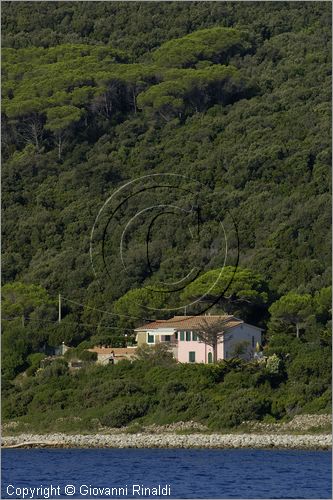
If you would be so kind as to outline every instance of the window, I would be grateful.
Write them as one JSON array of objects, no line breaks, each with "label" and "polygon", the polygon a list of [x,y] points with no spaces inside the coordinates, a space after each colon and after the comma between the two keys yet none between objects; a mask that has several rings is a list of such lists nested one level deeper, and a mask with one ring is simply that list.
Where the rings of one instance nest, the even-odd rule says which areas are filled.
[{"label": "window", "polygon": [[198,337],[196,333],[194,331],[192,334],[192,339],[193,341],[197,341],[198,339]]},{"label": "window", "polygon": [[255,346],[255,339],[253,335],[252,337],[252,348],[256,347]]},{"label": "window", "polygon": [[175,332],[174,336],[175,334],[175,340],[178,340],[178,332]]},{"label": "window", "polygon": [[184,341],[184,331],[181,331],[180,334],[180,341]]},{"label": "window", "polygon": [[191,341],[191,332],[190,331],[186,331],[186,341]]},{"label": "window", "polygon": [[191,351],[193,352],[189,352],[189,362],[195,362],[195,352]]},{"label": "window", "polygon": [[170,342],[171,338],[170,340],[170,335],[165,335],[164,338],[165,343],[166,342]]},{"label": "window", "polygon": [[154,339],[154,335],[148,333],[147,336],[147,342],[148,344],[152,344],[155,343]]},{"label": "window", "polygon": [[209,352],[208,355],[208,363],[212,363],[213,361],[213,356],[211,352]]}]

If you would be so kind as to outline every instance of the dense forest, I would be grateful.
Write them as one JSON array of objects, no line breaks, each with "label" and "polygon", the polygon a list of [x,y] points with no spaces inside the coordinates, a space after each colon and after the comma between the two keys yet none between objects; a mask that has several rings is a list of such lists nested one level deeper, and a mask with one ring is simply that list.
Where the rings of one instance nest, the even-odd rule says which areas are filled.
[{"label": "dense forest", "polygon": [[[71,415],[85,400],[84,425],[99,416],[103,425],[127,424],[136,419],[168,422],[181,419],[208,420],[212,428],[224,428],[247,419],[270,418],[279,419],[301,412],[327,411],[330,405],[331,285],[330,255],[331,69],[331,3],[322,2],[2,2],[2,22],[3,293],[2,351],[4,418],[37,421],[37,415],[44,411],[46,421]],[[187,307],[187,314],[209,311],[231,313],[265,329],[263,345],[269,363],[262,366],[237,360],[208,367],[174,365],[167,355],[153,352],[133,363],[104,368],[93,366],[85,349],[96,344],[121,346],[134,341],[133,328],[150,318],[170,317],[181,307]],[[39,370],[46,348],[65,341],[87,366],[75,375],[69,374],[66,359]],[[149,227],[146,216],[151,207],[174,207],[165,218],[159,210]],[[191,277],[181,287],[165,285],[181,281],[184,275]],[[61,297],[61,323],[57,322],[59,293]]]}]

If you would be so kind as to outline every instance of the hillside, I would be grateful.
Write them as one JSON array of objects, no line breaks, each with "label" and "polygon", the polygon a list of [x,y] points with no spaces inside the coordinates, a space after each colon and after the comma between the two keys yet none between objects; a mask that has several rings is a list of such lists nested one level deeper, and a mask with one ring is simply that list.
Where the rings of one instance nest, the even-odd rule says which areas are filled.
[{"label": "hillside", "polygon": [[[228,288],[238,306],[216,299],[216,289],[208,299],[218,311],[230,306],[235,313],[264,328],[267,354],[280,356],[281,365],[275,378],[269,371],[260,378],[254,367],[243,368],[251,373],[250,386],[265,385],[266,399],[255,391],[250,397],[262,405],[249,413],[249,418],[280,418],[304,411],[325,411],[329,403],[330,308],[331,278],[330,258],[331,66],[331,4],[323,2],[231,2],[127,2],[2,2],[3,72],[2,101],[3,173],[3,367],[9,419],[42,409],[46,397],[35,374],[43,348],[63,342],[82,351],[95,342],[123,345],[127,333],[143,319],[168,316],[166,309],[188,304],[225,264],[234,281]],[[145,385],[128,391],[140,393],[140,409],[133,419],[150,413],[165,392],[178,400],[178,392],[189,390],[187,409],[179,409],[176,403],[166,421],[195,418],[197,409],[206,400],[212,406],[210,425],[221,429],[230,417],[215,418],[232,393],[228,385],[218,388],[225,375],[207,374],[201,401],[196,399],[189,384],[182,389],[164,387],[161,373],[152,394]],[[59,378],[50,370],[49,390],[68,394],[68,406],[86,396],[80,384],[59,368]],[[148,227],[144,211],[152,205],[180,207],[182,213],[170,214]],[[95,224],[106,199],[130,181],[126,202],[119,196],[119,212],[113,214],[111,204]],[[195,268],[201,271],[183,288],[155,290],[159,283],[175,283]],[[218,221],[223,221],[229,249],[222,252],[224,241]],[[62,323],[57,323],[58,294],[62,296]],[[28,391],[25,397],[22,373],[28,369]],[[295,324],[301,324],[301,338],[295,340]],[[131,198],[133,185],[143,191]],[[200,221],[200,237],[192,237]],[[97,394],[95,404],[101,405],[103,397]],[[140,365],[132,373],[141,378]],[[163,420],[159,412],[150,421]],[[119,242],[123,243],[124,253],[119,254]],[[192,217],[195,205],[198,220]],[[309,366],[310,356],[317,362]]]}]

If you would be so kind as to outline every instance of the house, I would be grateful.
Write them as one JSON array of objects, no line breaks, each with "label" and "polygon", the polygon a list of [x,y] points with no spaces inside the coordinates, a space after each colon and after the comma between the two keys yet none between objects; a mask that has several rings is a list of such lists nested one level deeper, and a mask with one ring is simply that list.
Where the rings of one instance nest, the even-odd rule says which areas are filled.
[{"label": "house", "polygon": [[[246,323],[242,320],[230,315],[209,315],[205,316],[176,316],[168,320],[159,320],[148,323],[140,327],[135,329],[138,347],[143,344],[153,345],[160,342],[168,343],[176,359],[181,363],[189,362],[208,363],[213,362],[213,348],[198,339],[198,331],[202,330],[202,325],[203,321],[210,325],[218,324],[223,321],[223,334],[220,338],[217,348],[217,360],[229,359],[234,356],[238,351],[238,355],[248,359],[253,357],[257,343],[261,344],[261,339],[262,329]],[[243,346],[243,352],[239,355],[239,346]]]},{"label": "house", "polygon": [[136,346],[123,348],[115,348],[111,347],[95,346],[95,347],[88,349],[88,351],[97,353],[97,363],[104,365],[111,363],[111,364],[115,364],[122,360],[127,359],[132,359],[135,354]]}]

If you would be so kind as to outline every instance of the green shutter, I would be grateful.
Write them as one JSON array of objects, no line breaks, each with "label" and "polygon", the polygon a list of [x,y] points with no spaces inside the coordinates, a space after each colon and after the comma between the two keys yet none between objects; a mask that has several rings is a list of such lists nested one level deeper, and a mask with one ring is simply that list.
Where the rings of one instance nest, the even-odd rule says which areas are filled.
[{"label": "green shutter", "polygon": [[148,334],[147,344],[148,343],[154,343],[154,335]]},{"label": "green shutter", "polygon": [[186,331],[186,341],[191,341],[191,332],[190,331]]},{"label": "green shutter", "polygon": [[180,334],[180,341],[184,341],[184,331],[181,331]]},{"label": "green shutter", "polygon": [[192,336],[192,340],[195,341],[199,340],[198,339],[198,338],[197,334],[193,332]]},{"label": "green shutter", "polygon": [[193,352],[189,352],[189,362],[195,362],[195,352],[191,351]]}]

